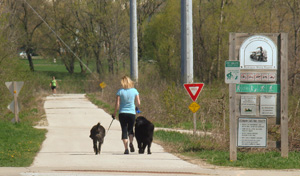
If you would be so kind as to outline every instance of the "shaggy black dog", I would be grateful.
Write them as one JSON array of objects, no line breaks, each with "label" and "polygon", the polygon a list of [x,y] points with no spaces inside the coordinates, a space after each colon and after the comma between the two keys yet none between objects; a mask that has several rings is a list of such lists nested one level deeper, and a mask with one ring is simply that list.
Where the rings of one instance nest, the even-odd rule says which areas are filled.
[{"label": "shaggy black dog", "polygon": [[136,118],[135,127],[135,135],[138,145],[139,150],[139,154],[144,154],[144,152],[147,145],[148,152],[148,154],[152,154],[150,150],[153,139],[154,125],[148,120],[144,117],[142,116],[140,116]]},{"label": "shaggy black dog", "polygon": [[[93,141],[93,145],[94,151],[96,155],[99,154],[100,154],[101,150],[101,145],[103,144],[105,135],[105,128],[98,123],[97,125],[94,125],[90,131],[90,136],[89,136]],[[97,142],[99,142],[98,145],[98,149],[97,146]]]}]

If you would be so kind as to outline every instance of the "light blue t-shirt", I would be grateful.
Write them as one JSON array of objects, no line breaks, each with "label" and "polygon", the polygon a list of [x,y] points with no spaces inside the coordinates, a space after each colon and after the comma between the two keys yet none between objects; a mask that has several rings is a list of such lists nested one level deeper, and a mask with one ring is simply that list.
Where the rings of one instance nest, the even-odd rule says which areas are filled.
[{"label": "light blue t-shirt", "polygon": [[140,94],[138,92],[135,88],[131,88],[129,89],[119,89],[116,95],[119,96],[120,96],[120,104],[119,113],[125,113],[136,114],[135,107],[135,97]]}]

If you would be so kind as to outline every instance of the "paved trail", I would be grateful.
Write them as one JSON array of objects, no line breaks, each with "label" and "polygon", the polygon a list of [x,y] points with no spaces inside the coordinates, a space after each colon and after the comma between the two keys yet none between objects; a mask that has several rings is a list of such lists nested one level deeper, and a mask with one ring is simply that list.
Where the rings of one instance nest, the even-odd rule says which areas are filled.
[{"label": "paved trail", "polygon": [[[248,170],[216,169],[208,169],[186,162],[171,154],[164,151],[160,145],[152,144],[152,155],[133,153],[126,155],[123,154],[124,151],[121,136],[120,126],[118,121],[114,121],[105,139],[102,149],[101,155],[95,155],[93,151],[92,141],[89,137],[89,129],[99,121],[107,129],[112,119],[110,115],[98,108],[86,99],[84,94],[64,94],[47,97],[44,107],[45,109],[48,122],[48,126],[40,127],[48,129],[47,137],[42,146],[41,150],[36,157],[32,166],[27,168],[1,168],[0,175],[45,176],[68,176],[115,175],[178,175],[182,176],[187,175],[236,176],[278,176],[282,175],[287,176],[300,176],[300,171],[262,171]],[[137,152],[137,146],[135,141],[134,144]]]}]

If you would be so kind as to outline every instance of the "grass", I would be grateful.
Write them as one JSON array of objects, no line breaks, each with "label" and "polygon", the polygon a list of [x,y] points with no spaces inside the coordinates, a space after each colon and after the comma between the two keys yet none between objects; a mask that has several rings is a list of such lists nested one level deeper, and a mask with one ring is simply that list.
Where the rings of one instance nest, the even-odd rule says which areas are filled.
[{"label": "grass", "polygon": [[237,161],[230,161],[229,156],[229,151],[220,149],[212,149],[212,146],[218,144],[215,144],[212,138],[208,136],[204,137],[196,137],[200,139],[195,139],[195,137],[191,135],[174,132],[156,131],[154,136],[157,141],[158,139],[163,146],[169,148],[170,151],[174,151],[178,152],[183,155],[196,159],[201,159],[211,164],[219,166],[241,167],[244,168],[267,169],[300,169],[300,153],[295,151],[289,153],[289,157],[285,158],[281,157],[281,153],[276,151],[260,152],[238,152],[238,156]]},{"label": "grass", "polygon": [[[41,57],[34,56],[32,61],[34,65],[35,71],[43,72],[47,72],[64,73],[68,73],[68,72],[62,60],[60,59],[56,59],[56,61],[54,64],[53,59],[44,59]],[[74,73],[80,73],[81,71],[79,61],[76,60],[74,64]],[[19,63],[20,62],[25,66],[29,68],[27,59],[19,59]],[[95,65],[91,60],[88,66],[93,72],[96,70]]]},{"label": "grass", "polygon": [[33,128],[31,124],[25,123],[20,123],[14,124],[8,121],[0,121],[0,167],[27,167],[31,165],[37,152],[40,150],[42,142],[44,141],[45,137],[46,130],[42,130]]},{"label": "grass", "polygon": [[290,157],[286,158],[281,157],[281,153],[279,152],[271,151],[263,153],[254,153],[238,152],[238,157],[237,161],[230,161],[229,158],[229,152],[227,151],[208,150],[204,150],[200,152],[187,153],[183,153],[184,155],[189,156],[195,158],[199,158],[203,159],[207,162],[216,165],[221,166],[240,167],[245,168],[268,169],[300,169],[300,156],[299,152],[289,152],[289,156]]}]

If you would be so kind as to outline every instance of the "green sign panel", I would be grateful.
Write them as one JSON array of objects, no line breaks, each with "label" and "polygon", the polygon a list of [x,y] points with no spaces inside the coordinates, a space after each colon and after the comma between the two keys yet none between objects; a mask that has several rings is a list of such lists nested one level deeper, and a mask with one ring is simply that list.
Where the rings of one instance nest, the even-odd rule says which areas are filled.
[{"label": "green sign panel", "polygon": [[278,84],[236,84],[236,93],[280,93],[280,85]]},{"label": "green sign panel", "polygon": [[225,67],[240,67],[240,62],[238,61],[225,61]]}]

